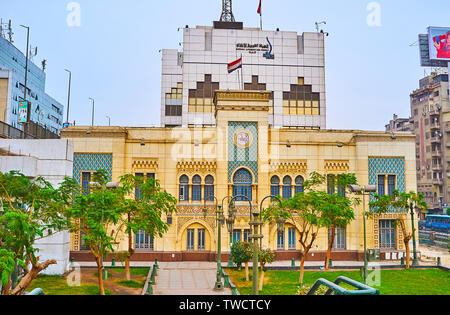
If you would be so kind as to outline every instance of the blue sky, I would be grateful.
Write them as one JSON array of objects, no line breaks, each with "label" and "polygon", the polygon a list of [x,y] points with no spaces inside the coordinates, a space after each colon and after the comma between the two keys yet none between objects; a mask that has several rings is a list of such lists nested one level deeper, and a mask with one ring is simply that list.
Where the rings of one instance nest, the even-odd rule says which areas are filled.
[{"label": "blue sky", "polygon": [[[22,23],[31,27],[31,45],[39,47],[39,54],[34,60],[39,66],[42,59],[47,59],[47,92],[65,105],[67,101],[67,67],[73,74],[70,120],[85,125],[91,122],[89,97],[96,99],[96,124],[105,126],[108,122],[106,115],[111,116],[112,124],[126,126],[145,126],[160,125],[160,88],[161,56],[158,50],[178,48],[183,35],[177,29],[185,25],[209,25],[220,16],[221,0],[169,0],[161,1],[139,0],[78,0],[81,10],[81,27],[68,27],[66,20],[69,13],[66,8],[71,1],[61,0],[3,0],[0,4],[0,18],[13,20],[15,45],[24,52],[26,44],[26,31],[18,26]],[[310,1],[288,0],[263,0],[264,29],[276,29],[302,32],[315,30],[314,21],[328,21],[324,29],[331,34],[326,40],[327,108],[328,112],[327,123],[329,129],[349,129],[382,130],[395,113],[405,117],[410,115],[409,95],[418,85],[418,81],[424,74],[424,68],[419,67],[419,47],[409,45],[416,42],[419,33],[425,33],[427,26],[450,26],[450,0],[413,1],[397,0],[376,1],[381,5],[381,27],[370,27],[365,20],[371,12],[367,10],[368,0],[320,0]],[[259,27],[258,0],[234,0],[233,7],[235,18],[249,27]]]}]

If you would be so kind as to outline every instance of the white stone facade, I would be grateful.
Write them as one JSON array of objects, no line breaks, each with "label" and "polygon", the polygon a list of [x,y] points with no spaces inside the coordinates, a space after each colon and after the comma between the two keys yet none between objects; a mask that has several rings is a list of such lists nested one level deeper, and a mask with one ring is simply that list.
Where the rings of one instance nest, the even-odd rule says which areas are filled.
[{"label": "white stone facade", "polygon": [[[72,177],[73,171],[73,155],[74,147],[72,142],[68,140],[8,140],[2,139],[0,142],[0,150],[7,154],[4,156],[0,156],[0,172],[19,171],[30,178],[43,177],[55,187],[61,183],[65,177]],[[53,275],[60,275],[64,273],[69,263],[70,241],[70,234],[67,230],[37,241],[37,247],[41,250],[38,254],[40,261],[44,261],[48,259],[55,259],[58,265],[53,265],[46,269],[43,273]]]},{"label": "white stone facade", "polygon": [[[227,64],[240,58],[242,53],[243,63],[243,83],[252,83],[252,76],[258,76],[259,83],[266,84],[266,91],[273,91],[274,107],[273,114],[270,118],[270,125],[276,128],[283,127],[308,127],[326,129],[325,59],[324,33],[304,33],[299,36],[296,32],[280,31],[263,31],[254,28],[232,29],[216,29],[212,27],[197,26],[196,28],[184,28],[183,51],[171,50],[162,50],[162,57],[161,126],[215,125],[214,113],[201,113],[189,112],[189,89],[197,89],[197,83],[204,81],[206,75],[212,75],[212,82],[219,82],[219,90],[241,90],[243,86],[240,70],[228,74]],[[291,92],[291,85],[298,84],[300,78],[304,78],[304,85],[312,85],[312,93],[320,93],[320,115],[287,115],[283,111],[283,92]],[[166,94],[171,92],[180,82],[184,83],[182,98],[166,100]],[[166,115],[166,105],[182,105],[182,116]],[[263,56],[269,46],[267,38],[272,46],[273,59],[268,59]],[[257,45],[255,50],[239,47],[239,44]]]}]

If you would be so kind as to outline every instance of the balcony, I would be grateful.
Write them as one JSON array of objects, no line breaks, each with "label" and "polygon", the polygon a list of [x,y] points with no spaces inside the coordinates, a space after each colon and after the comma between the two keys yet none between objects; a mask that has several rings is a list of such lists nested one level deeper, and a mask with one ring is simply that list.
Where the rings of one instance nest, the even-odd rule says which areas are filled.
[{"label": "balcony", "polygon": [[433,185],[435,185],[442,186],[443,184],[443,179],[441,178],[434,178],[432,181]]},{"label": "balcony", "polygon": [[430,116],[434,117],[432,116],[440,116],[440,111],[438,110],[432,110],[434,111],[430,111],[429,115],[430,113]]},{"label": "balcony", "polygon": [[430,128],[431,131],[440,131],[441,127],[440,123],[438,122],[434,122],[436,123],[431,123]]},{"label": "balcony", "polygon": [[442,152],[437,150],[433,151],[432,152],[432,157],[437,158],[442,158]]},{"label": "balcony", "polygon": [[433,165],[432,168],[433,171],[439,172],[443,170],[443,166],[440,164],[436,165]]},{"label": "balcony", "polygon": [[440,144],[441,144],[442,140],[441,137],[435,136],[431,138],[431,143]]}]

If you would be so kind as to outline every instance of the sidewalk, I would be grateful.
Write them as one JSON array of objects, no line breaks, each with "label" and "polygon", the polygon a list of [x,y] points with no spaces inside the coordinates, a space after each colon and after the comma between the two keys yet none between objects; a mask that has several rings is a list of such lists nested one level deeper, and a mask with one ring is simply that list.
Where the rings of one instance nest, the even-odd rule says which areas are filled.
[{"label": "sidewalk", "polygon": [[159,263],[160,267],[154,288],[154,295],[232,295],[231,289],[226,288],[221,292],[217,292],[213,290],[216,281],[217,273],[217,264],[204,262],[186,262],[166,263],[163,262]]},{"label": "sidewalk", "polygon": [[[213,283],[215,282],[217,263],[213,262],[158,262],[160,269],[173,270],[210,270],[214,271],[214,279]],[[333,261],[333,267],[364,267],[364,261]],[[393,266],[400,266],[400,261],[383,261],[379,262],[369,262],[370,265]],[[291,267],[291,261],[277,261],[271,264],[267,264],[266,267]],[[130,262],[131,267],[152,267],[155,262]],[[323,267],[324,263],[321,261],[305,261],[305,267]],[[76,262],[82,267],[96,267],[96,262]],[[436,263],[430,262],[419,261],[420,266],[436,266]],[[296,260],[294,266],[300,268],[300,261]],[[222,264],[223,268],[228,266],[228,262],[223,262]],[[111,267],[111,263],[105,262],[105,267]],[[116,263],[116,267],[123,267],[121,263]]]}]

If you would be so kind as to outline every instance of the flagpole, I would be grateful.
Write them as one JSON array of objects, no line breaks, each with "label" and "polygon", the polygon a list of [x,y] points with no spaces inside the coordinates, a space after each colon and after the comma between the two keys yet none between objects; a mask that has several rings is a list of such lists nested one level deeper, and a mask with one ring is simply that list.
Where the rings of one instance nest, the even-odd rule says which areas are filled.
[{"label": "flagpole", "polygon": [[262,32],[263,28],[263,25],[262,22],[263,24],[262,19],[262,10],[261,8],[260,19],[260,28]]},{"label": "flagpole", "polygon": [[262,0],[260,2],[260,13],[259,11],[260,15],[260,28],[262,32],[263,29],[262,14]]},{"label": "flagpole", "polygon": [[243,73],[243,64],[244,66],[243,62],[242,55],[241,53],[242,65],[242,66],[240,70],[241,70],[241,78],[242,86],[242,90],[244,90],[244,86]]},{"label": "flagpole", "polygon": [[[239,86],[238,90],[241,86],[241,84],[239,72],[237,73],[238,81],[238,88]],[[238,59],[238,55],[236,51],[236,59]],[[239,69],[242,70],[242,69],[243,68]],[[242,59],[242,54],[241,57]]]}]

